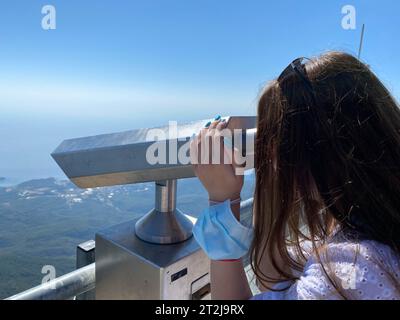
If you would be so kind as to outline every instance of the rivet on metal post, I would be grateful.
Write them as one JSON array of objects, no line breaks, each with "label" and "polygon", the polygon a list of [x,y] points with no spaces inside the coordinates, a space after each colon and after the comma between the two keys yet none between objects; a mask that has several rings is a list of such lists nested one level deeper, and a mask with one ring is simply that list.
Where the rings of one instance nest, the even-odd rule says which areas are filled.
[{"label": "rivet on metal post", "polygon": [[181,242],[186,240],[192,236],[192,230],[193,224],[180,210],[176,208],[177,186],[177,179],[171,180],[156,181],[155,200],[155,208],[138,220],[135,226],[136,235],[141,239],[150,243],[163,244],[169,244]]}]

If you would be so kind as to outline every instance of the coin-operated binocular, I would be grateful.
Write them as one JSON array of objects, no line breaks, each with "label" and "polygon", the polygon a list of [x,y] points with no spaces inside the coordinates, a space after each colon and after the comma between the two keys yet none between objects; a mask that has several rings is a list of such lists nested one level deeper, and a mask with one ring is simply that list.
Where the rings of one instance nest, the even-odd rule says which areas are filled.
[{"label": "coin-operated binocular", "polygon": [[[177,191],[177,180],[195,176],[190,160],[189,145],[191,137],[202,129],[207,120],[177,125],[143,129],[72,139],[63,141],[51,155],[72,182],[80,188],[88,188],[155,181],[155,208],[140,218],[113,226],[96,234],[96,299],[208,299],[210,294],[209,261],[192,236],[192,229],[195,218],[182,212],[176,207]],[[254,141],[256,117],[226,117],[227,127],[232,132],[232,136],[227,138],[231,145],[239,150],[242,157],[246,160],[247,168],[251,168],[254,151]]]}]

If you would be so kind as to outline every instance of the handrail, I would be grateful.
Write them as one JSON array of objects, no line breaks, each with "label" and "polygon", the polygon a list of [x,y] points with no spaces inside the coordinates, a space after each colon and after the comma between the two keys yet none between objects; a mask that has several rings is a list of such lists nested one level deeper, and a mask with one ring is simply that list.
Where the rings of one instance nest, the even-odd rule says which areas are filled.
[{"label": "handrail", "polygon": [[65,300],[70,299],[78,295],[86,292],[95,288],[95,262],[89,265],[66,274],[62,276],[12,296],[5,300]]}]

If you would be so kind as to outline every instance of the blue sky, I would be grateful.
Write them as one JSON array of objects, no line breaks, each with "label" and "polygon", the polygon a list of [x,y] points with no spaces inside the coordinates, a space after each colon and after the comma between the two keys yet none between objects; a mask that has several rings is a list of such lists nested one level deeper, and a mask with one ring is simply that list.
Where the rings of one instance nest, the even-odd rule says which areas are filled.
[{"label": "blue sky", "polygon": [[[211,117],[217,114],[254,114],[258,94],[264,83],[277,75],[296,56],[310,56],[332,49],[357,53],[362,22],[367,24],[363,57],[396,95],[400,95],[400,65],[396,59],[399,55],[400,2],[396,0],[323,1],[317,0],[244,1],[206,0],[85,0],[40,1],[32,0],[4,0],[0,9],[0,114],[0,176],[22,175],[31,177],[61,174],[48,155],[65,138],[164,124],[171,120],[181,121]],[[57,11],[57,30],[44,31],[41,27],[41,7],[47,4],[54,5]],[[354,5],[357,11],[357,30],[345,30],[341,28],[342,8],[346,4]]]}]

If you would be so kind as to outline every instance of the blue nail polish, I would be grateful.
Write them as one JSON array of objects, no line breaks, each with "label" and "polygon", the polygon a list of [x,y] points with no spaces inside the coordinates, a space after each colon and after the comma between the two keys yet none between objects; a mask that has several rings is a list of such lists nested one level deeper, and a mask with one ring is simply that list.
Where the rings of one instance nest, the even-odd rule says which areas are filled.
[{"label": "blue nail polish", "polygon": [[205,128],[207,128],[211,125],[211,121],[209,121],[205,126]]},{"label": "blue nail polish", "polygon": [[215,117],[214,120],[217,121],[221,119],[221,116],[219,115]]}]

